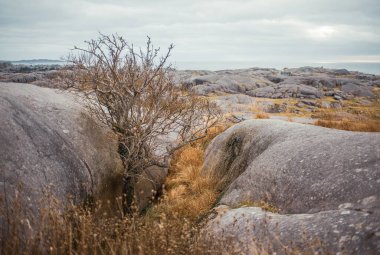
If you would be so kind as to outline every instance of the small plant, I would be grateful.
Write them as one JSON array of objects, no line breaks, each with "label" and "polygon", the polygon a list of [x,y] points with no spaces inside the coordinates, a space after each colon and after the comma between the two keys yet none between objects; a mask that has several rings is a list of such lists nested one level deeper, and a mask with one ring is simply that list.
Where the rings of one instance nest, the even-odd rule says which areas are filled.
[{"label": "small plant", "polygon": [[247,207],[259,207],[265,211],[271,212],[274,213],[279,213],[280,211],[278,208],[271,204],[262,200],[256,201],[247,200],[245,201],[244,201],[235,206],[234,208]]},{"label": "small plant", "polygon": [[258,119],[269,119],[270,118],[269,114],[262,112],[258,113],[257,113],[255,118]]}]

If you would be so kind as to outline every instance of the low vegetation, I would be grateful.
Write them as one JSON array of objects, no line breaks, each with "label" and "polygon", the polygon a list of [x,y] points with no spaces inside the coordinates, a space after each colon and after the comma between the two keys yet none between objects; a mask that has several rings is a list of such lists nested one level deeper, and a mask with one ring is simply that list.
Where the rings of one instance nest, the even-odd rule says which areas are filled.
[{"label": "low vegetation", "polygon": [[269,212],[275,213],[279,213],[280,211],[278,208],[271,204],[267,202],[262,200],[258,201],[252,201],[248,200],[242,202],[233,208],[248,207],[259,207],[263,210]]},{"label": "low vegetation", "polygon": [[77,206],[70,204],[64,213],[58,210],[53,210],[54,205],[39,208],[40,216],[32,220],[21,215],[19,210],[13,211],[7,238],[1,241],[0,254],[8,255],[29,254],[129,254],[201,254],[208,254],[207,250],[195,241],[197,228],[189,222],[180,218],[166,217],[163,213],[157,217],[142,217],[138,215],[132,215],[124,216],[122,210],[112,214],[103,212],[108,203],[103,204],[99,203],[92,208]]},{"label": "low vegetation", "polygon": [[[318,119],[314,124],[316,125],[325,127],[329,128],[333,128],[343,130],[353,131],[366,132],[380,132],[380,121],[370,120],[358,120],[354,118],[333,119],[331,120],[330,121],[331,115],[329,115],[324,118],[320,119]],[[333,113],[332,116],[334,116]]]},{"label": "low vegetation", "polygon": [[216,188],[217,184],[215,179],[209,176],[201,175],[201,169],[203,164],[204,152],[207,146],[216,135],[227,129],[223,126],[217,126],[210,129],[206,137],[190,144],[175,153],[171,163],[169,175],[166,182],[166,192],[160,204],[154,207],[151,211],[157,213],[163,213],[186,219],[194,222],[196,220],[212,208],[219,194]]},{"label": "low vegetation", "polygon": [[269,114],[262,112],[258,113],[257,113],[255,117],[257,119],[269,119],[270,118]]},{"label": "low vegetation", "polygon": [[[200,230],[198,229],[197,220],[210,209],[219,195],[215,188],[215,181],[211,178],[201,175],[201,171],[204,150],[213,138],[225,129],[225,127],[217,126],[210,129],[205,137],[183,147],[175,153],[171,162],[169,178],[166,183],[166,192],[159,202],[151,207],[144,215],[132,214],[124,214],[122,199],[118,198],[113,201],[98,201],[94,204],[80,206],[69,203],[65,211],[58,210],[60,202],[50,196],[44,198],[37,210],[39,215],[36,219],[25,215],[21,207],[21,197],[9,206],[1,206],[0,217],[7,219],[9,227],[7,231],[6,239],[1,240],[0,255],[5,254],[118,254],[218,254],[217,250],[212,250],[205,244],[196,239]],[[4,200],[0,200],[0,204],[5,205]]]},{"label": "low vegetation", "polygon": [[380,102],[376,101],[366,106],[359,105],[354,101],[346,102],[346,105],[341,109],[321,109],[312,116],[317,119],[314,124],[320,126],[338,129],[351,131],[372,132],[380,132]]},{"label": "low vegetation", "polygon": [[[342,101],[339,103],[340,107],[334,108],[325,108],[321,106],[322,102],[337,103],[337,100],[331,97],[324,97],[326,98],[314,100],[315,106],[311,107],[306,105],[302,106],[299,104],[299,100],[291,98],[289,99],[268,99],[258,98],[257,102],[269,102],[275,105],[286,105],[284,112],[274,113],[272,115],[284,117],[289,121],[293,121],[293,117],[299,117],[315,119],[313,124],[324,127],[350,131],[367,132],[380,132],[380,102],[378,99],[366,100],[363,104],[363,99],[357,98]],[[270,115],[261,109],[260,106],[254,105],[249,108],[254,114],[254,118],[259,119],[265,119],[270,118]]]}]

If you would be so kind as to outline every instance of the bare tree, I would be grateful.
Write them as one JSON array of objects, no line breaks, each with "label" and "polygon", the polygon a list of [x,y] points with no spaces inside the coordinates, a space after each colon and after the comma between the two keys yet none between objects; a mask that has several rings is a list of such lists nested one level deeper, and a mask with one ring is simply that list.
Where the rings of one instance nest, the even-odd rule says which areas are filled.
[{"label": "bare tree", "polygon": [[[116,34],[112,35],[101,35],[97,38],[86,42],[86,48],[75,47],[74,52],[69,58],[73,65],[74,86],[83,92],[86,105],[90,112],[107,125],[117,134],[119,143],[118,151],[125,168],[124,184],[123,191],[126,197],[125,210],[130,210],[136,179],[142,172],[146,168],[153,165],[166,166],[168,158],[174,151],[186,144],[201,138],[207,133],[207,129],[216,124],[219,114],[215,105],[206,99],[197,96],[187,89],[176,85],[173,80],[173,69],[167,61],[173,48],[172,44],[165,55],[159,56],[159,48],[154,48],[149,37],[145,48],[135,48],[127,43],[124,38]],[[168,138],[175,138],[170,147],[163,144]]]}]

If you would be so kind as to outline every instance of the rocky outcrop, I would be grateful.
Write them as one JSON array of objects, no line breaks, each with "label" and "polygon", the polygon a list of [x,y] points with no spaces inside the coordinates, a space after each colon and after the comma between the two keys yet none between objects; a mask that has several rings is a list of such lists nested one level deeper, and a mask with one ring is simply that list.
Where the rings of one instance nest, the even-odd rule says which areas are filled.
[{"label": "rocky outcrop", "polygon": [[122,172],[121,163],[116,150],[117,142],[110,131],[96,122],[87,115],[76,96],[72,93],[44,88],[26,84],[8,83],[0,83],[0,139],[1,197],[5,198],[6,206],[11,206],[16,193],[21,201],[24,210],[36,211],[39,203],[48,192],[64,204],[70,194],[76,203],[83,202],[87,197],[96,196],[105,190],[113,189],[113,187],[103,187],[108,184],[102,181]]},{"label": "rocky outcrop", "polygon": [[[231,249],[240,249],[243,253],[250,254],[256,249],[264,248],[272,252],[285,253],[285,247],[302,251],[322,250],[334,253],[375,254],[380,248],[380,133],[359,133],[335,130],[314,126],[271,120],[253,120],[244,122],[229,129],[217,137],[207,148],[203,173],[218,178],[222,195],[215,210],[206,228],[211,239],[229,240]],[[269,213],[255,207],[240,208],[244,205],[252,205],[260,200],[277,207],[279,213]]]},{"label": "rocky outcrop", "polygon": [[256,97],[275,98],[288,98],[292,97],[301,98],[309,98],[313,99],[320,98],[327,94],[333,96],[339,93],[343,100],[351,97],[349,96],[372,97],[374,94],[372,89],[379,86],[380,76],[355,72],[351,72],[344,69],[339,70],[308,67],[288,69],[281,71],[275,69],[261,68],[240,69],[236,70],[206,71],[177,71],[175,74],[176,82],[187,87],[191,87],[197,94],[203,95],[220,92],[229,93],[238,93]]},{"label": "rocky outcrop", "polygon": [[60,88],[66,88],[69,86],[65,81],[65,77],[70,76],[70,68],[65,66],[57,65],[14,65],[10,63],[4,62],[0,62],[0,82],[28,83],[43,87]]},{"label": "rocky outcrop", "polygon": [[[24,212],[35,213],[41,201],[45,200],[47,192],[59,200],[63,208],[69,195],[77,203],[82,203],[86,198],[97,197],[107,199],[112,199],[121,195],[121,184],[123,171],[117,148],[117,139],[109,129],[89,117],[81,103],[80,97],[75,93],[34,86],[29,84],[7,83],[0,83],[0,186],[1,208],[7,210],[0,210],[0,229],[5,230],[6,217],[10,217],[8,207],[12,207],[16,203],[21,203],[21,208]],[[160,172],[161,168],[152,168],[147,170],[138,181],[140,186],[136,188],[136,196],[140,199],[138,205],[144,208],[149,204],[149,199],[162,184],[166,175],[166,171]],[[16,197],[19,201],[14,201]]]},{"label": "rocky outcrop", "polygon": [[[380,86],[380,76],[376,75],[366,74],[354,71],[348,71],[344,69],[330,69],[310,67],[303,67],[299,68],[285,69],[282,71],[271,68],[256,68],[214,71],[194,70],[183,71],[179,70],[173,72],[174,81],[179,85],[190,87],[199,95],[208,95],[211,93],[245,94],[251,96],[269,98],[290,98],[290,97],[315,99],[320,98],[326,95],[332,96],[336,95],[341,99],[348,99],[355,96],[364,97],[372,97],[375,95],[372,89]],[[67,88],[68,84],[65,81],[66,77],[70,77],[71,73],[70,66],[48,65],[37,65],[33,66],[17,65],[13,65],[9,63],[0,63],[0,82],[14,82],[31,83],[39,86],[59,88]]]}]

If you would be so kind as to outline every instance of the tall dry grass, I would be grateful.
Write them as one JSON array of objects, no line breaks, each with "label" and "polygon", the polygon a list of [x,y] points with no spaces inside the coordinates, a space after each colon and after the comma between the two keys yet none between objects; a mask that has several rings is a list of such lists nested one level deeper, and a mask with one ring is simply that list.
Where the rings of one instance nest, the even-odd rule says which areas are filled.
[{"label": "tall dry grass", "polygon": [[127,216],[123,214],[121,198],[117,198],[112,201],[98,201],[94,204],[76,205],[72,202],[63,207],[61,202],[49,195],[43,199],[34,212],[27,212],[23,210],[24,201],[20,197],[6,203],[4,199],[0,199],[0,224],[6,224],[7,228],[0,234],[0,255],[33,254],[109,254],[113,255],[156,254],[215,254],[219,253],[197,239],[199,230],[196,221],[198,217],[209,210],[218,195],[214,187],[214,181],[210,178],[202,175],[200,171],[203,163],[203,153],[209,142],[219,133],[225,129],[221,127],[216,127],[211,129],[206,137],[186,146],[176,153],[171,163],[166,195],[144,215],[135,214]]},{"label": "tall dry grass", "polygon": [[358,120],[346,118],[347,119],[337,120],[329,120],[321,119],[317,120],[314,124],[320,126],[337,129],[350,131],[367,132],[380,132],[380,121],[370,120]]},{"label": "tall dry grass", "polygon": [[126,216],[122,215],[122,211],[112,214],[106,213],[103,207],[108,205],[97,203],[92,209],[70,203],[65,210],[53,209],[58,207],[54,205],[39,208],[37,217],[26,216],[18,211],[13,211],[12,216],[9,220],[9,227],[1,240],[0,255],[6,255],[31,254],[35,255],[40,254],[118,254],[122,255],[143,254],[209,254],[213,253],[195,240],[198,229],[188,221],[171,216],[170,218],[163,214],[158,217],[142,217],[138,215]]},{"label": "tall dry grass", "polygon": [[165,184],[165,188],[166,192],[159,205],[153,208],[153,211],[162,212],[189,220],[194,221],[210,210],[212,206],[215,202],[219,194],[216,188],[216,180],[209,176],[202,175],[201,171],[203,163],[205,149],[214,137],[226,129],[226,126],[219,126],[210,129],[206,137],[186,146],[177,152],[174,155],[170,165],[169,175]]},{"label": "tall dry grass", "polygon": [[365,132],[380,132],[380,102],[375,102],[369,106],[356,106],[356,105],[347,107],[340,110],[334,110],[330,109],[321,111],[317,113],[312,117],[319,119],[314,122],[315,125],[343,130]]},{"label": "tall dry grass", "polygon": [[312,117],[317,119],[314,123],[315,125],[325,127],[351,131],[368,132],[380,132],[380,99],[374,99],[371,104],[367,105],[363,105],[355,100],[349,100],[345,101],[341,109],[319,109],[319,112],[314,113]]}]

